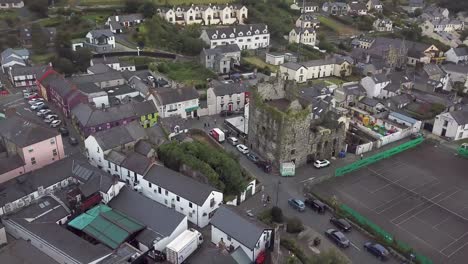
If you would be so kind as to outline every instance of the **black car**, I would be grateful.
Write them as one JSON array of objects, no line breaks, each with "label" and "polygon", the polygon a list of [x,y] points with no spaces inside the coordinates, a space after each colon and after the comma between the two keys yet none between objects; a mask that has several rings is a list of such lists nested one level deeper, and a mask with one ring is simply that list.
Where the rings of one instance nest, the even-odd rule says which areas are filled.
[{"label": "black car", "polygon": [[72,137],[70,137],[69,140],[70,145],[74,146],[79,144],[79,142],[76,138]]},{"label": "black car", "polygon": [[333,217],[331,218],[330,219],[330,223],[331,223],[336,226],[336,227],[342,231],[347,232],[351,231],[351,225],[346,219],[342,218],[337,218]]},{"label": "black car", "polygon": [[250,152],[246,154],[247,158],[255,163],[259,161],[259,160],[258,156]]},{"label": "black car", "polygon": [[67,128],[65,127],[61,127],[57,130],[60,132],[61,136],[65,137],[69,135],[69,132]]},{"label": "black car", "polygon": [[369,252],[378,258],[382,260],[384,260],[388,259],[389,253],[389,252],[386,248],[381,245],[376,243],[367,242],[364,244],[364,248]]},{"label": "black car", "polygon": [[256,162],[256,165],[260,168],[266,173],[270,173],[272,169],[271,165],[272,164],[266,161],[258,160],[260,161]]},{"label": "black car", "polygon": [[326,236],[336,244],[341,247],[344,248],[345,248],[349,247],[350,243],[350,242],[343,233],[335,229],[328,229],[325,233]]},{"label": "black car", "polygon": [[316,199],[307,198],[305,201],[305,204],[312,209],[317,212],[321,214],[325,213],[326,209],[326,205],[322,202]]}]

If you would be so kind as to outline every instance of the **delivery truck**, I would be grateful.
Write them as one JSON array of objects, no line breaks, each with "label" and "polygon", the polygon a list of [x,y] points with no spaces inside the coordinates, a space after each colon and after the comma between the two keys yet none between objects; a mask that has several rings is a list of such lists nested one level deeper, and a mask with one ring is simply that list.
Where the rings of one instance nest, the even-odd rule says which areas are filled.
[{"label": "delivery truck", "polygon": [[167,245],[166,250],[167,261],[174,264],[180,264],[188,258],[203,242],[203,237],[201,233],[193,229],[188,229],[175,238],[172,242]]},{"label": "delivery truck", "polygon": [[213,128],[209,133],[211,136],[219,142],[221,143],[225,141],[225,134],[221,129],[217,128]]}]

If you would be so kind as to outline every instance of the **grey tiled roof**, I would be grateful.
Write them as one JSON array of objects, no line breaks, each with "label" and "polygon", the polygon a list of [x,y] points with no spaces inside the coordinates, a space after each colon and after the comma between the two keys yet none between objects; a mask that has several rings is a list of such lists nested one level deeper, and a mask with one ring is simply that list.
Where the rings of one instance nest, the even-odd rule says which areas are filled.
[{"label": "grey tiled roof", "polygon": [[[130,14],[118,15],[119,21],[118,21],[119,23],[128,22],[133,22],[137,20],[143,20],[143,14],[139,13],[133,13],[135,14]],[[116,18],[118,16],[111,16],[109,19],[112,21],[117,21]]]},{"label": "grey tiled roof", "polygon": [[22,118],[17,116],[13,116],[8,118],[0,120],[0,136],[5,138],[12,142],[21,148],[46,140],[53,138],[59,135],[58,131],[53,129],[48,128],[39,125],[31,121]]},{"label": "grey tiled roof", "polygon": [[93,74],[95,74],[104,73],[113,70],[110,67],[105,64],[99,63],[89,67],[88,68],[87,70]]},{"label": "grey tiled roof", "polygon": [[450,114],[456,121],[459,125],[464,125],[468,124],[468,110],[458,110],[460,111],[456,111],[450,112]]},{"label": "grey tiled roof", "polygon": [[[165,167],[156,165],[153,165],[144,177],[148,181],[153,183],[178,195],[198,205],[202,206],[203,204],[208,198],[213,191],[217,191],[215,188],[197,181],[189,177]],[[188,185],[191,188],[187,188]]]},{"label": "grey tiled roof", "polygon": [[222,54],[227,53],[240,52],[240,49],[238,45],[234,44],[228,44],[224,45],[219,45],[212,49],[203,49],[203,51],[201,51],[207,55],[211,55]]},{"label": "grey tiled roof", "polygon": [[[214,27],[206,29],[205,30],[207,34],[207,35],[210,39],[223,39],[222,37],[223,33],[226,37],[224,38],[231,38],[231,34],[232,35],[236,37],[241,33],[242,36],[246,36],[249,31],[253,37],[258,30],[259,34],[263,34],[270,33],[266,24],[247,24],[243,25],[239,25],[227,27]],[[218,36],[214,38],[213,37],[214,35]]]},{"label": "grey tiled roof", "polygon": [[212,88],[216,96],[220,96],[236,94],[244,93],[244,92],[248,91],[248,87],[249,86],[244,83],[231,83],[227,84],[221,83],[216,85]]},{"label": "grey tiled roof", "polygon": [[98,38],[102,36],[110,37],[115,35],[108,29],[98,29],[96,30],[91,30],[90,32],[93,38]]},{"label": "grey tiled roof", "polygon": [[135,152],[131,152],[127,154],[125,159],[121,165],[123,167],[128,169],[133,172],[135,172],[140,175],[145,175],[146,171],[151,167],[152,162],[150,159],[143,155]]},{"label": "grey tiled roof", "polygon": [[106,156],[105,154],[105,159],[115,164],[120,166],[122,164],[126,157],[124,153],[115,150],[111,150]]},{"label": "grey tiled roof", "polygon": [[217,209],[213,217],[209,222],[215,227],[250,249],[254,249],[258,241],[263,233],[265,229],[271,229],[257,221],[250,219],[243,215],[231,206],[223,205]]},{"label": "grey tiled roof", "polygon": [[453,48],[454,52],[457,56],[467,56],[468,54],[468,48],[466,47],[462,47],[458,48]]},{"label": "grey tiled roof", "polygon": [[375,107],[380,102],[376,100],[375,99],[367,97],[364,97],[364,98],[360,100],[360,103],[364,104],[368,106]]},{"label": "grey tiled roof", "polygon": [[134,148],[135,152],[139,153],[146,156],[150,153],[153,148],[152,144],[146,140],[140,140],[135,144]]},{"label": "grey tiled roof", "polygon": [[37,77],[38,78],[42,76],[46,71],[50,67],[47,65],[40,65],[36,66],[16,67],[12,67],[11,72],[12,75],[15,76],[32,75],[36,75]]},{"label": "grey tiled roof", "polygon": [[199,95],[196,89],[192,87],[184,87],[186,88],[168,89],[162,89],[158,90],[156,94],[159,101],[162,105],[164,105],[176,103],[195,99],[199,98]]},{"label": "grey tiled roof", "polygon": [[13,264],[23,264],[27,263],[44,264],[59,264],[56,261],[42,252],[30,243],[25,240],[21,239],[14,240],[10,238],[8,242],[4,247],[0,248],[0,260],[2,263]]},{"label": "grey tiled roof", "polygon": [[109,150],[132,142],[135,142],[146,137],[147,136],[145,131],[137,121],[133,121],[125,125],[114,127],[113,128],[95,133],[93,136],[96,140],[103,151]]},{"label": "grey tiled roof", "polygon": [[112,208],[117,210],[137,220],[145,225],[149,229],[167,237],[170,236],[186,217],[180,213],[138,193],[132,190],[127,187],[123,187],[118,195],[111,200],[108,205]]},{"label": "grey tiled roof", "polygon": [[4,173],[8,172],[25,165],[25,163],[22,158],[18,155],[14,155],[9,157],[4,157],[0,158],[0,175],[2,175]]}]

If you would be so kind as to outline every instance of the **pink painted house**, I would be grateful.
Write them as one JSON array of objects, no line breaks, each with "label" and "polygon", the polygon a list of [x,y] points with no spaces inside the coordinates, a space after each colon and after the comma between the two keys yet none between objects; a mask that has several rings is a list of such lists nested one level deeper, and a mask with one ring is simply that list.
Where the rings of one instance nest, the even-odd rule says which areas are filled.
[{"label": "pink painted house", "polygon": [[31,121],[22,118],[18,116],[12,116],[0,121],[0,183],[4,182],[23,174],[43,167],[65,157],[62,138],[59,132],[53,129],[41,126]]}]

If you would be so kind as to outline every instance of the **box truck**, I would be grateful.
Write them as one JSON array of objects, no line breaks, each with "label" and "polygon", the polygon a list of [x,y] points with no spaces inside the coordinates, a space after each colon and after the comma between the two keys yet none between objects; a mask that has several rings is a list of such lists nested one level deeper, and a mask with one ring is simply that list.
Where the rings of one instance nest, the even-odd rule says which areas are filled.
[{"label": "box truck", "polygon": [[166,250],[167,261],[174,264],[180,264],[188,258],[203,242],[203,237],[201,233],[193,229],[188,229],[175,238],[172,242],[167,245]]},{"label": "box truck", "polygon": [[218,128],[214,128],[208,133],[219,142],[221,143],[225,141],[225,135],[223,131],[220,129]]}]

